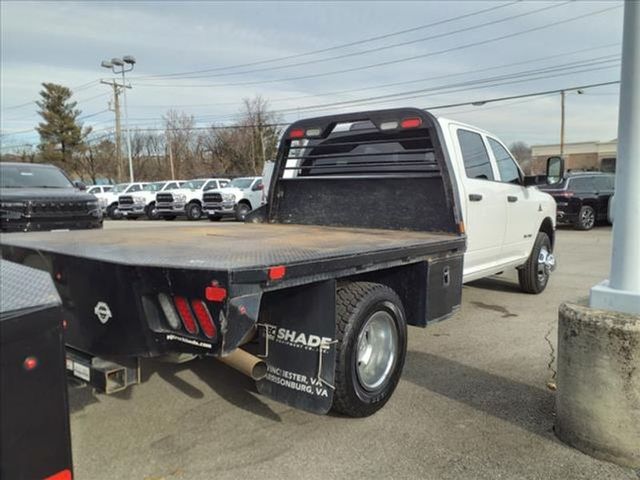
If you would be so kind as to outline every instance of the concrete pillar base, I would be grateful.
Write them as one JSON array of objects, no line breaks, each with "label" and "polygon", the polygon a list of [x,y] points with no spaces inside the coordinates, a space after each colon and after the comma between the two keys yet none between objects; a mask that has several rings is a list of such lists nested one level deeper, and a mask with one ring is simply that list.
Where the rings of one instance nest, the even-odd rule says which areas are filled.
[{"label": "concrete pillar base", "polygon": [[640,468],[640,316],[595,309],[584,306],[566,303],[561,305],[559,311],[556,410],[557,414],[555,428],[556,435],[564,442],[591,456],[633,468]]}]

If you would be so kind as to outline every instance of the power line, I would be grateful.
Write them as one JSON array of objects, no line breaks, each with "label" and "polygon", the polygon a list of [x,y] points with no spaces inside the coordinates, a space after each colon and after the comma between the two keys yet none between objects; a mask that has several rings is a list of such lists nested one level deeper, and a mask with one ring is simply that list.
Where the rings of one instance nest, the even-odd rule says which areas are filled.
[{"label": "power line", "polygon": [[[575,91],[579,90],[619,84],[619,80],[568,87],[558,89],[542,91],[509,96],[497,97],[471,101],[430,106],[423,108],[426,110],[438,110],[462,106],[481,105],[524,98],[528,98],[546,96],[559,93],[562,91]],[[233,129],[256,128],[272,127],[276,128],[289,126],[291,122],[287,123],[276,123],[226,126],[186,127],[167,128],[167,127],[150,128],[148,127],[142,128],[134,126],[135,131],[142,132],[202,131],[208,130],[212,131]],[[21,145],[12,145],[0,146],[1,149],[18,148],[28,146],[35,146],[32,144],[25,144]],[[99,137],[90,140],[93,141],[113,135],[113,131]]]},{"label": "power line", "polygon": [[[478,73],[517,66],[581,53],[594,51],[614,47],[618,47],[622,44],[618,42],[594,47],[586,48],[558,54],[521,61],[504,64],[494,65],[487,67],[459,72],[396,82],[366,86],[361,87],[354,89],[326,92],[322,92],[292,97],[286,97],[269,99],[269,104],[319,97],[340,95],[352,93],[358,93],[369,90],[376,90],[390,87],[420,83],[431,80],[437,80],[464,75],[471,73]],[[232,102],[223,102],[208,104],[197,104],[181,105],[171,104],[141,105],[139,104],[135,107],[144,108],[156,108],[201,107],[238,106],[238,101]]]},{"label": "power line", "polygon": [[498,10],[520,2],[521,0],[511,2],[446,19],[386,34],[371,37],[326,48],[309,51],[302,53],[253,62],[222,67],[218,67],[192,71],[132,77],[136,79],[151,78],[170,77],[205,73],[260,65],[309,56],[363,44],[433,27],[489,12]]},{"label": "power line", "polygon": [[[561,88],[552,90],[540,91],[509,96],[496,97],[478,100],[429,106],[424,108],[426,110],[436,110],[457,107],[493,103],[504,101],[548,95],[558,93],[562,91],[573,91],[583,89],[595,88],[605,86],[619,84],[620,80],[604,82]],[[284,127],[289,125],[294,122],[289,122],[285,123],[277,123],[257,125],[204,126],[184,127],[177,128],[155,127],[148,127],[132,126],[136,130],[142,132],[146,131],[150,132],[177,131],[186,130],[184,131],[221,130],[239,128],[278,127]]]},{"label": "power line", "polygon": [[[97,84],[100,80],[93,80],[82,85],[78,87],[73,87],[69,89],[74,93],[83,90],[95,83]],[[2,110],[10,110],[22,108],[32,105],[37,101],[34,100],[32,101],[26,102],[22,104],[5,107],[2,108]],[[93,97],[96,98],[98,97]]]},{"label": "power line", "polygon": [[522,98],[540,96],[560,93],[562,91],[576,91],[582,89],[593,88],[610,85],[619,84],[621,80],[614,80],[616,81],[611,81],[565,88],[517,95],[492,98],[470,102],[466,102],[425,107],[424,110],[433,110],[457,107],[458,106],[485,104]]},{"label": "power line", "polygon": [[[437,86],[416,90],[329,103],[301,106],[272,111],[273,114],[281,114],[330,109],[340,107],[351,107],[418,98],[422,97],[427,93],[433,94],[439,92],[454,93],[483,88],[508,85],[569,75],[573,75],[577,73],[588,73],[617,66],[617,63],[611,65],[607,64],[620,61],[618,56],[604,56],[590,61],[573,62],[569,64],[558,65],[537,69],[528,70],[502,75]],[[231,120],[233,116],[217,117],[218,121]],[[605,65],[597,68],[586,69],[583,67],[593,67],[599,65]],[[574,70],[578,68],[583,70]]]},{"label": "power line", "polygon": [[323,77],[387,66],[414,60],[479,46],[541,30],[593,16],[610,11],[621,8],[621,4],[603,9],[562,20],[508,34],[502,35],[485,40],[465,44],[433,52],[397,59],[356,67],[339,70],[304,75],[300,76],[258,81],[211,84],[193,84],[171,85],[146,84],[141,86],[148,87],[173,88],[205,88],[229,86],[241,86],[292,81],[297,80]]},{"label": "power line", "polygon": [[548,6],[534,10],[517,14],[471,26],[449,31],[442,33],[425,37],[377,47],[356,52],[352,52],[316,60],[308,60],[300,62],[277,66],[266,67],[258,69],[203,75],[204,76],[173,77],[177,79],[192,79],[218,77],[240,75],[298,67],[308,65],[315,65],[320,63],[358,56],[410,45],[453,35],[478,29],[497,24],[560,7],[567,5],[572,2],[569,1]]}]

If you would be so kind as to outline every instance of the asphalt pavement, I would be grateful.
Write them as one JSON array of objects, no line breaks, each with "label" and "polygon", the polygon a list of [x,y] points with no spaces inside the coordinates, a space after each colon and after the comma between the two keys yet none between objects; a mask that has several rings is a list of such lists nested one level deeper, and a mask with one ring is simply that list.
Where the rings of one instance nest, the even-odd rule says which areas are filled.
[{"label": "asphalt pavement", "polygon": [[[600,226],[589,232],[559,229],[556,249],[559,265],[544,293],[538,296],[519,293],[514,271],[464,286],[462,310],[453,318],[423,329],[410,327],[408,353],[402,379],[391,401],[372,418],[352,419],[334,415],[320,416],[298,411],[260,396],[249,379],[211,358],[178,365],[146,360],[142,365],[144,383],[114,396],[96,394],[89,388],[70,387],[71,422],[76,479],[124,479],[165,480],[208,479],[349,479],[372,478],[409,479],[640,479],[640,473],[591,458],[561,443],[553,434],[554,394],[546,385],[553,382],[558,304],[586,297],[591,286],[608,276],[612,229]],[[183,222],[107,221],[104,228],[144,228],[154,225],[174,227]]]}]

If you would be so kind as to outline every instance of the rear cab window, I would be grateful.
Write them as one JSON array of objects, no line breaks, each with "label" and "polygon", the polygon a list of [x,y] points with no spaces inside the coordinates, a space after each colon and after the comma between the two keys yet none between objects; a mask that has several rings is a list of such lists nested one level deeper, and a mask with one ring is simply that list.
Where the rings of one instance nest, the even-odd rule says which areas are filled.
[{"label": "rear cab window", "polygon": [[457,131],[457,136],[465,168],[467,178],[487,180],[495,180],[491,162],[482,137],[479,133],[460,128]]}]

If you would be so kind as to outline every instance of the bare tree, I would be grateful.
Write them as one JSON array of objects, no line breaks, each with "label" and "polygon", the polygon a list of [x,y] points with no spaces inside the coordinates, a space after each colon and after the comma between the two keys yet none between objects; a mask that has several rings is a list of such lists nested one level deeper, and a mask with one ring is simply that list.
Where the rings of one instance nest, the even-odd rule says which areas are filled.
[{"label": "bare tree", "polygon": [[517,141],[512,143],[509,147],[509,149],[516,159],[525,173],[530,174],[531,166],[532,154],[532,150],[529,145],[522,141]]},{"label": "bare tree", "polygon": [[185,113],[173,110],[169,110],[163,118],[165,124],[167,148],[173,160],[175,174],[177,178],[187,178],[198,174],[198,169],[193,160],[194,131],[195,121],[194,117]]},{"label": "bare tree", "polygon": [[82,152],[76,155],[76,160],[75,173],[83,180],[87,179],[94,184],[101,178],[112,179],[116,177],[117,166],[115,164],[115,144],[110,139],[102,139],[92,142],[87,142],[84,146]]}]

